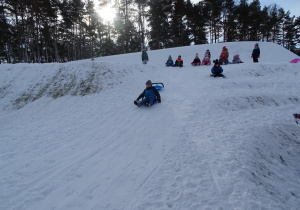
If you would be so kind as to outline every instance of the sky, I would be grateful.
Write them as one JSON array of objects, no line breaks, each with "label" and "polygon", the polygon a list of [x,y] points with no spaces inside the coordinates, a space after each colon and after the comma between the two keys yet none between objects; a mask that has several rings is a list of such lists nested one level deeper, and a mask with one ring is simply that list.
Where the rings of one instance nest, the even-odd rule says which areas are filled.
[{"label": "sky", "polygon": [[[286,11],[290,10],[291,14],[291,15],[295,15],[296,17],[300,16],[300,0],[260,0],[261,5],[262,9],[265,5],[268,6],[272,4],[276,4],[283,8]],[[199,0],[190,0],[195,3],[199,2]],[[248,3],[251,3],[252,1],[253,0],[248,0]],[[239,0],[235,0],[238,2],[239,2]]]},{"label": "sky", "polygon": [[[262,8],[264,5],[268,5],[267,6],[271,4],[275,4],[275,3],[281,7],[286,11],[290,10],[291,14],[291,15],[300,16],[300,0],[260,0]],[[251,2],[250,0],[249,2]]]}]

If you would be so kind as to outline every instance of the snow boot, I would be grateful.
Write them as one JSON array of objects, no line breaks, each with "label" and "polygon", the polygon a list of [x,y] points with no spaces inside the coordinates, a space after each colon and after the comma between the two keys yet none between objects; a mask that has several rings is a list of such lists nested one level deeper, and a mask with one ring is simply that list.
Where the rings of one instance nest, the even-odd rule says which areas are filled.
[{"label": "snow boot", "polygon": [[135,100],[134,103],[136,106],[141,107],[141,105],[138,100]]}]

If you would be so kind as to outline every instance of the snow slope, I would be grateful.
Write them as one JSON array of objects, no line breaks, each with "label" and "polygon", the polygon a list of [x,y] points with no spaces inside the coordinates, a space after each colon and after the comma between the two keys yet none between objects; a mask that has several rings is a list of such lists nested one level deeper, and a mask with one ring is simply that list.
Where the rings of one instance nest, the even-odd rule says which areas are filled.
[{"label": "snow slope", "polygon": [[[300,77],[300,65],[287,63],[297,56],[277,45],[270,43],[260,43],[261,57],[259,64],[253,64],[250,57],[254,42],[239,42],[220,44],[194,46],[154,51],[149,51],[149,65],[142,65],[139,53],[98,58],[93,62],[88,60],[59,64],[31,64],[1,65],[0,90],[0,209],[28,209],[32,210],[51,209],[225,209],[300,209],[300,126],[293,121],[292,114],[300,111],[299,81]],[[223,66],[227,79],[209,77],[211,66],[191,67],[189,64],[197,51],[201,55],[208,48],[212,53],[213,58],[217,58],[225,44],[229,48],[230,58],[238,52],[245,64]],[[164,82],[165,88],[161,93],[163,103],[150,107],[136,108],[132,102],[143,90],[148,79],[154,82]],[[174,60],[179,53],[184,61],[184,68],[167,68],[163,65],[170,53]]]}]

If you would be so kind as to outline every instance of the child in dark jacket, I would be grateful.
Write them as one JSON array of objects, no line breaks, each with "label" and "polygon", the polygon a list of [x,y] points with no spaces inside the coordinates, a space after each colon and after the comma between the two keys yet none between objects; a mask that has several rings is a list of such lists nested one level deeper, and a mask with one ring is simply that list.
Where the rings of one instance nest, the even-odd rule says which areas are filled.
[{"label": "child in dark jacket", "polygon": [[147,63],[149,60],[148,55],[146,50],[145,48],[142,52],[142,58],[143,64],[147,64]]},{"label": "child in dark jacket", "polygon": [[[161,103],[161,98],[159,93],[156,88],[152,86],[152,83],[149,79],[146,83],[146,88],[133,103],[139,107],[143,105],[150,106],[151,106],[157,101],[159,103]],[[143,97],[143,100],[141,101],[138,100],[142,99]]]},{"label": "child in dark jacket", "polygon": [[183,60],[181,59],[181,55],[179,55],[177,61],[176,59],[175,63],[173,67],[183,67]]},{"label": "child in dark jacket", "polygon": [[255,63],[258,62],[258,58],[260,57],[260,49],[258,43],[256,43],[254,48],[252,54],[251,58],[253,58],[253,62]]},{"label": "child in dark jacket", "polygon": [[167,67],[172,66],[174,65],[171,55],[169,55],[169,57],[166,63],[166,65]]},{"label": "child in dark jacket", "polygon": [[217,77],[224,77],[223,73],[222,75],[223,71],[223,70],[219,63],[218,59],[217,59],[213,61],[214,63],[214,65],[212,69],[211,70],[212,75],[210,76]]},{"label": "child in dark jacket", "polygon": [[191,65],[196,66],[200,66],[201,64],[201,59],[200,61],[199,57],[197,52],[194,60],[191,64]]}]

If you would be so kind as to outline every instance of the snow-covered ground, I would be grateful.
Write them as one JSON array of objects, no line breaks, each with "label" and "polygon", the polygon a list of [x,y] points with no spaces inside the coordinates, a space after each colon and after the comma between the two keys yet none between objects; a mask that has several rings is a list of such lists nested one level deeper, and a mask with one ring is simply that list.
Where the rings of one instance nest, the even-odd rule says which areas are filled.
[{"label": "snow-covered ground", "polygon": [[[295,210],[300,208],[300,126],[295,123],[292,114],[300,111],[300,64],[290,64],[289,61],[298,57],[280,46],[270,43],[260,43],[261,51],[260,63],[254,65],[250,57],[254,42],[239,42],[233,43],[194,46],[154,51],[148,51],[150,62],[146,65],[141,65],[141,53],[113,56],[61,64],[30,64],[0,65],[0,210],[45,210],[49,209],[94,210],[169,209],[188,210],[217,209],[221,210],[280,209]],[[213,59],[217,58],[225,44],[228,48],[231,60],[234,54],[239,53],[245,64],[223,66],[227,79],[209,77],[211,66],[192,67],[188,64],[193,60],[195,53],[199,53],[201,59],[206,49],[210,49]],[[165,89],[161,91],[162,103],[151,107],[136,108],[132,103],[143,90],[147,79],[165,84]],[[171,54],[174,60],[180,53],[184,61],[184,68],[167,68],[163,65]]]}]

